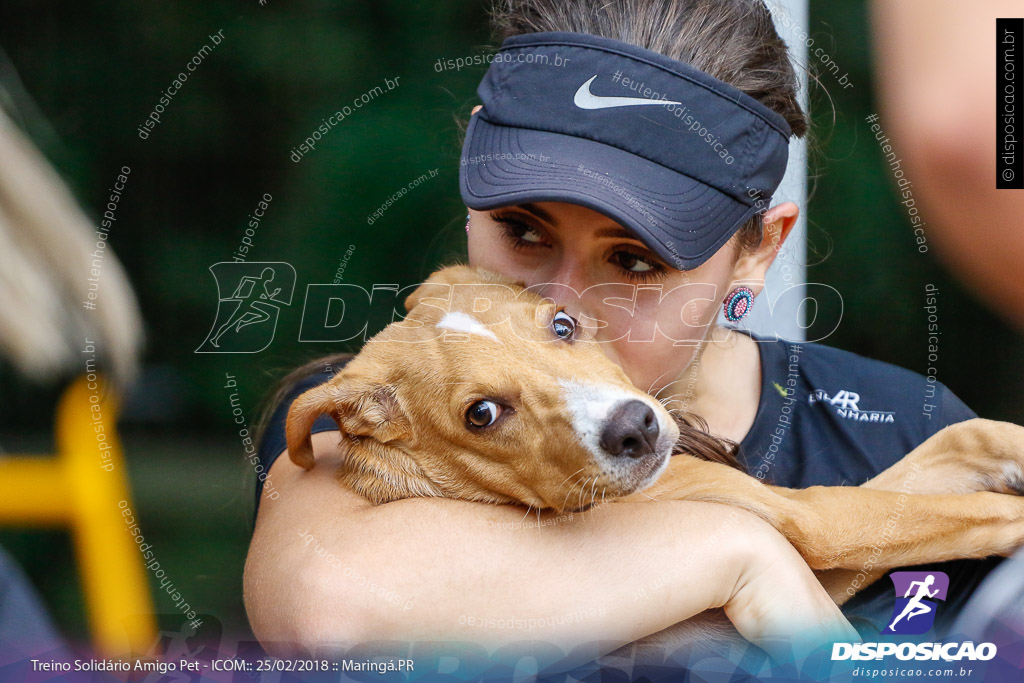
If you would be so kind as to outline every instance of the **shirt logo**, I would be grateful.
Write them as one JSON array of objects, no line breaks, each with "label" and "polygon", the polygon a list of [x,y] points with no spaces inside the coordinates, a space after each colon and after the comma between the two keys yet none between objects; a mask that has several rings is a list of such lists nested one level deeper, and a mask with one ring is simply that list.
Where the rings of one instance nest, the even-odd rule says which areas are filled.
[{"label": "shirt logo", "polygon": [[932,628],[935,619],[937,604],[934,600],[946,600],[949,583],[948,575],[943,572],[894,572],[889,575],[897,596],[889,626],[881,633],[886,634],[918,635],[925,633]]},{"label": "shirt logo", "polygon": [[818,389],[810,393],[808,397],[808,402],[811,406],[817,403],[827,403],[835,407],[837,416],[859,422],[882,423],[894,423],[894,411],[881,411],[861,409],[860,404],[861,397],[859,393],[846,390],[841,390],[831,397],[824,390]]},{"label": "shirt logo", "polygon": [[630,106],[653,105],[675,105],[682,102],[632,97],[612,96],[600,96],[593,94],[590,90],[590,85],[598,76],[594,75],[580,86],[577,90],[574,97],[574,103],[578,108],[590,110]]}]

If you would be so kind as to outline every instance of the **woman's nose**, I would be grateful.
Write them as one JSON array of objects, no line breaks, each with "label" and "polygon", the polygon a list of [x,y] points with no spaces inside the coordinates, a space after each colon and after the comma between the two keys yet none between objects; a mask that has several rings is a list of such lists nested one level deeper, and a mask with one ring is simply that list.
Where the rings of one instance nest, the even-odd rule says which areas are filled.
[{"label": "woman's nose", "polygon": [[569,315],[576,319],[580,325],[594,333],[601,327],[598,308],[600,293],[605,288],[593,286],[596,284],[588,273],[586,255],[575,253],[570,249],[565,249],[559,254],[559,258],[549,263],[542,274],[543,279],[535,280],[535,285],[531,289],[561,307]]},{"label": "woman's nose", "polygon": [[543,297],[548,298],[556,304],[565,308],[566,312],[576,318],[581,305],[581,296],[587,288],[587,284],[576,269],[568,268],[553,268],[548,271],[548,276],[543,282],[539,282],[537,286],[531,288]]},{"label": "woman's nose", "polygon": [[590,284],[587,269],[585,255],[577,253],[572,249],[563,247],[552,254],[557,257],[549,261],[541,274],[545,280],[537,282],[541,285],[539,291],[542,296],[548,297],[559,304],[579,303],[581,296]]}]

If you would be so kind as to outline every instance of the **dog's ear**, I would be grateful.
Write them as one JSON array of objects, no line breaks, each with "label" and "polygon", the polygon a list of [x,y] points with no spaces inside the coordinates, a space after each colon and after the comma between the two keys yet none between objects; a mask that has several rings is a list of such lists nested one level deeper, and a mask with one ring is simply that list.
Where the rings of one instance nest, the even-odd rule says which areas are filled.
[{"label": "dog's ear", "polygon": [[290,406],[286,421],[286,442],[290,459],[297,465],[307,470],[313,468],[314,462],[310,431],[315,421],[322,415],[327,414],[337,421],[334,396],[336,392],[331,383],[326,383],[309,390],[297,397]]},{"label": "dog's ear", "polygon": [[409,421],[399,402],[394,385],[353,378],[345,381],[344,372],[329,382],[313,388],[296,398],[289,410],[286,425],[286,439],[289,456],[295,464],[307,470],[315,466],[310,431],[318,417],[328,414],[337,424],[345,435],[370,437],[384,443],[408,436],[410,432]]},{"label": "dog's ear", "polygon": [[504,284],[509,285],[520,284],[492,271],[482,268],[461,264],[446,267],[436,271],[405,299],[404,303],[407,313],[412,311],[424,298],[436,298],[447,301],[451,298],[451,286],[457,284]]}]

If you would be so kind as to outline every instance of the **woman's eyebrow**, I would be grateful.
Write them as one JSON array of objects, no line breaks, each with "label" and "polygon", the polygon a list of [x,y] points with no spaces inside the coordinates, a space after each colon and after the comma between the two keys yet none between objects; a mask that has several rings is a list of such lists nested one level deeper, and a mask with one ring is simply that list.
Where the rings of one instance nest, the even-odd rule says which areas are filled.
[{"label": "woman's eyebrow", "polygon": [[614,225],[599,229],[594,232],[594,237],[599,237],[626,238],[641,241],[636,235],[623,227],[619,225]]},{"label": "woman's eyebrow", "polygon": [[[597,230],[592,234],[596,238],[606,237],[613,238],[623,238],[630,239],[642,242],[636,235],[620,225],[614,224]],[[541,207],[534,203],[523,203],[515,206],[520,209],[544,221],[553,225],[558,225],[557,219]]]},{"label": "woman's eyebrow", "polygon": [[517,207],[550,224],[557,224],[558,222],[550,213],[533,203],[518,204]]}]

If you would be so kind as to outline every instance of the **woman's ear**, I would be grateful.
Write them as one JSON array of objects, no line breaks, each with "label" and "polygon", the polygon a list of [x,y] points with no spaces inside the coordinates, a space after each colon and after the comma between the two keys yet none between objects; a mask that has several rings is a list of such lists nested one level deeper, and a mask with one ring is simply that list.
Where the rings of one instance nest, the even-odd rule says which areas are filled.
[{"label": "woman's ear", "polygon": [[799,207],[792,202],[785,202],[771,208],[764,214],[763,221],[762,241],[755,249],[743,251],[738,259],[733,269],[733,280],[745,284],[755,290],[755,295],[761,291],[767,271],[773,262],[795,226],[800,212]]}]

